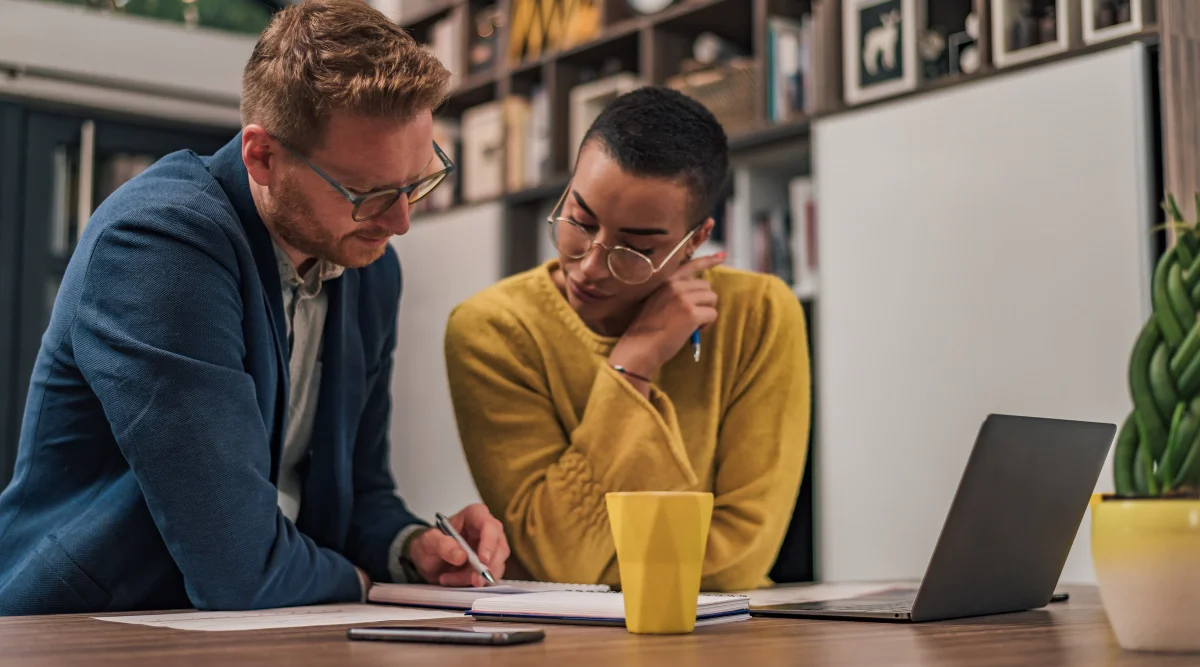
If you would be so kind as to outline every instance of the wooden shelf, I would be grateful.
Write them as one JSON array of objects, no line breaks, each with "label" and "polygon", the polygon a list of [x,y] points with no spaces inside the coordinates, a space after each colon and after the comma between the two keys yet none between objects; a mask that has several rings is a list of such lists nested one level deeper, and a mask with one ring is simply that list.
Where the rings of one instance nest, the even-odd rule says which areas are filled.
[{"label": "wooden shelf", "polygon": [[481,72],[466,78],[451,94],[437,114],[441,116],[457,116],[464,110],[473,106],[494,100],[496,95],[495,87],[498,79],[493,72]]},{"label": "wooden shelf", "polygon": [[779,143],[807,137],[810,131],[811,123],[808,118],[799,118],[781,123],[770,125],[759,129],[730,136],[728,140],[730,153],[738,153],[748,151]]},{"label": "wooden shelf", "polygon": [[548,179],[545,183],[504,195],[503,200],[510,205],[524,204],[543,201],[547,199],[560,197],[569,180],[569,174],[559,174]]},{"label": "wooden shelf", "polygon": [[399,26],[409,33],[422,33],[439,20],[446,16],[458,5],[465,4],[465,0],[442,0],[422,10],[405,17],[404,21]]},{"label": "wooden shelf", "polygon": [[951,75],[920,82],[914,90],[909,91],[852,106],[843,104],[815,115],[814,119],[822,119],[841,114],[892,103],[917,96],[1027,70],[1127,45],[1136,42],[1157,39],[1159,34],[1158,26],[1150,26],[1141,31],[1094,44],[1081,46],[1059,53],[1033,60],[1017,63],[1000,68],[990,65],[976,73]]}]

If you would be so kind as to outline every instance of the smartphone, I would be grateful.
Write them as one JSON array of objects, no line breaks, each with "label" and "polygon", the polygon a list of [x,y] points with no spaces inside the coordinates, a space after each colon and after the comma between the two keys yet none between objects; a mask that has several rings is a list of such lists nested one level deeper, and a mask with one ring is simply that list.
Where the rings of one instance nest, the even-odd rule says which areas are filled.
[{"label": "smartphone", "polygon": [[408,626],[374,626],[350,628],[346,633],[349,640],[366,640],[429,643],[498,646],[523,644],[544,640],[544,632],[538,628],[527,628],[498,630],[487,628]]}]

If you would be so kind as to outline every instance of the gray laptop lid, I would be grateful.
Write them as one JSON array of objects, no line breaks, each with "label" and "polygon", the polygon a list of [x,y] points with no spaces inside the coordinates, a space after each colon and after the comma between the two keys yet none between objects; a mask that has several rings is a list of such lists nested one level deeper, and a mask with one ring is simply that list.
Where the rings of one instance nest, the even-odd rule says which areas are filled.
[{"label": "gray laptop lid", "polygon": [[1117,429],[1111,424],[991,414],[983,423],[912,608],[912,620],[930,620],[1032,609],[1048,604],[1055,588]]}]

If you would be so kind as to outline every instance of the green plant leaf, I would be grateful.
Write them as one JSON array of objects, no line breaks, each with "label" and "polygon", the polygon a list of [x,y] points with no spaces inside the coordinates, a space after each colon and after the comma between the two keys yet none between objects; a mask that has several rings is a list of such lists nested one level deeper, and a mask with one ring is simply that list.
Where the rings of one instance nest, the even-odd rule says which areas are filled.
[{"label": "green plant leaf", "polygon": [[[1160,464],[1157,473],[1158,478],[1157,482],[1163,494],[1169,492],[1174,481],[1174,475],[1181,456],[1180,451],[1185,445],[1190,445],[1191,439],[1184,441],[1184,422],[1188,423],[1187,430],[1192,431],[1191,418],[1186,416],[1185,404],[1181,402],[1176,405],[1173,414],[1166,448],[1160,460]],[[1189,431],[1188,435],[1195,435]]]},{"label": "green plant leaf", "polygon": [[1138,469],[1145,483],[1145,489],[1144,493],[1151,496],[1160,496],[1160,490],[1154,469],[1154,464],[1148,447],[1140,446],[1138,455],[1139,461]]},{"label": "green plant leaf", "polygon": [[1156,267],[1153,280],[1152,303],[1155,318],[1163,337],[1172,348],[1178,347],[1182,341],[1184,330],[1172,309],[1171,299],[1168,294],[1168,277],[1176,261],[1176,247],[1173,246],[1165,252]]},{"label": "green plant leaf", "polygon": [[1134,480],[1134,468],[1135,456],[1138,445],[1138,433],[1136,412],[1131,412],[1126,418],[1119,433],[1115,447],[1113,468],[1115,492],[1119,495],[1134,495],[1136,491]]}]

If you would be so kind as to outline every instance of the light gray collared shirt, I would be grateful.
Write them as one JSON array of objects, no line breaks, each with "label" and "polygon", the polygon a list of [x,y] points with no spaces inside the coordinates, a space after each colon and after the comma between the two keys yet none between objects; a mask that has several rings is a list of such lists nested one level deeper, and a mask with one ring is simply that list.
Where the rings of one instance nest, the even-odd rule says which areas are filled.
[{"label": "light gray collared shirt", "polygon": [[[345,268],[324,260],[319,260],[301,277],[292,261],[278,245],[273,243],[280,278],[290,354],[289,369],[289,398],[284,439],[278,483],[278,505],[285,516],[295,523],[299,513],[303,482],[297,466],[308,456],[318,401],[322,371],[322,338],[328,306],[328,295],[322,284],[342,276]],[[389,551],[389,572],[394,582],[406,582],[411,578],[401,563],[403,544],[412,533],[424,527],[418,524],[402,529],[394,540]]]}]

